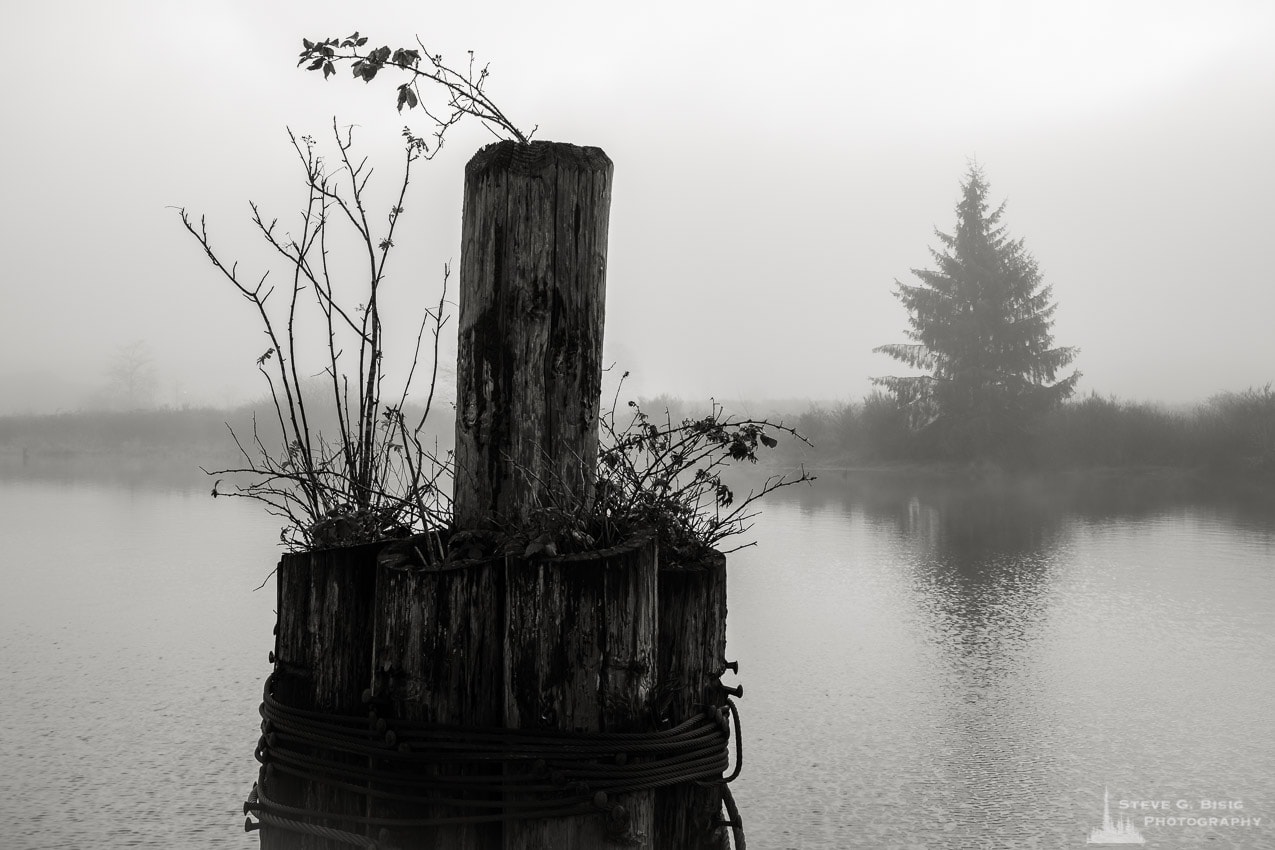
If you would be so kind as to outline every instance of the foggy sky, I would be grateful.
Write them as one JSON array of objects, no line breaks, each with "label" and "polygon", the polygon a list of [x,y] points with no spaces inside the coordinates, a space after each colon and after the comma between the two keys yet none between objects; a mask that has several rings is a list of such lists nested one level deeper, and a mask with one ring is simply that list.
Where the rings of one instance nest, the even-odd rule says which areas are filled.
[{"label": "foggy sky", "polygon": [[[898,365],[870,349],[903,339],[907,315],[892,295],[893,281],[929,264],[934,229],[951,229],[960,181],[972,158],[982,165],[1011,235],[1025,239],[1057,301],[1055,344],[1080,347],[1081,391],[1182,404],[1275,379],[1275,270],[1267,250],[1275,224],[1275,3],[1084,2],[632,3],[465,4],[293,2],[49,2],[6,8],[11,54],[0,83],[5,111],[0,331],[0,412],[72,409],[105,384],[111,354],[134,340],[146,340],[158,365],[158,404],[236,402],[264,392],[254,361],[266,345],[249,307],[212,271],[172,208],[206,214],[215,245],[259,275],[267,257],[251,230],[247,200],[291,223],[305,197],[285,127],[322,138],[336,117],[389,183],[400,158],[402,126],[428,130],[418,114],[394,113],[393,81],[355,82],[344,65],[330,82],[294,67],[301,39],[364,33],[376,44],[410,45],[414,34],[455,62],[470,48],[491,64],[490,94],[514,121],[543,139],[601,146],[615,162],[608,282],[607,359],[631,373],[631,392],[703,397],[856,399],[869,389],[868,376],[896,373]],[[444,262],[458,263],[463,163],[492,136],[474,124],[453,133],[439,158],[419,169],[399,243],[411,243],[391,270],[402,317],[436,296]]]}]

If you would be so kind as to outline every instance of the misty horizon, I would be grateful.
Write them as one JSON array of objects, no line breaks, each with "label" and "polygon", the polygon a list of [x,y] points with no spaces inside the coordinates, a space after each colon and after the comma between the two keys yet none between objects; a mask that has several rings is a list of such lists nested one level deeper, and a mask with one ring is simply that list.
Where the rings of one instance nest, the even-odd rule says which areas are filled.
[{"label": "misty horizon", "polygon": [[[1012,238],[1022,238],[1054,292],[1056,345],[1078,347],[1079,398],[1093,394],[1178,408],[1269,383],[1275,358],[1275,289],[1265,285],[1264,246],[1275,222],[1275,114],[1256,106],[1275,100],[1274,9],[1236,2],[1189,10],[1153,4],[1039,6],[921,2],[828,12],[809,6],[732,8],[727,39],[716,8],[663,9],[573,17],[548,32],[543,11],[439,8],[424,22],[416,8],[398,2],[352,13],[335,4],[259,6],[230,2],[199,8],[75,4],[75,15],[36,5],[14,11],[19,63],[42,70],[1,82],[15,131],[0,141],[13,168],[1,238],[8,263],[0,322],[0,413],[53,412],[112,403],[106,371],[120,347],[144,341],[155,364],[154,405],[231,407],[265,395],[254,362],[264,347],[256,319],[182,229],[175,208],[205,215],[217,249],[259,275],[271,259],[250,226],[249,199],[289,226],[304,194],[286,128],[323,139],[333,123],[356,126],[356,145],[378,170],[380,199],[392,186],[404,125],[418,118],[393,111],[392,86],[304,73],[293,64],[302,37],[359,30],[379,42],[409,41],[428,22],[427,42],[451,56],[472,48],[492,69],[488,92],[536,136],[602,147],[615,162],[608,268],[606,362],[629,372],[632,395],[735,401],[775,396],[827,403],[860,400],[894,364],[871,349],[902,338],[907,316],[892,294],[894,283],[929,265],[935,230],[949,230],[967,162],[981,163]],[[399,341],[440,288],[444,263],[458,261],[463,163],[491,137],[477,126],[459,129],[437,158],[420,169],[407,205],[403,252],[393,268]],[[92,74],[42,58],[48,43],[68,54],[100,54]],[[441,388],[450,393],[455,338],[443,346]]]},{"label": "misty horizon", "polygon": [[[168,393],[159,388],[146,403],[133,406],[122,405],[109,383],[62,378],[51,373],[11,373],[0,373],[0,417],[21,417],[111,413],[200,410],[231,412],[248,408],[266,408],[271,406],[268,387],[263,386],[259,392],[241,394],[226,387],[219,398],[214,394],[203,399],[186,392],[181,381],[174,382]],[[867,395],[878,390],[869,389],[857,397],[847,395],[819,397],[774,394],[770,395],[723,397],[712,393],[701,396],[689,396],[660,391],[656,386],[650,394],[622,393],[621,402],[631,399],[659,411],[665,405],[691,410],[707,409],[714,401],[724,406],[729,413],[749,416],[799,413],[813,409],[825,409],[861,403]],[[1268,383],[1260,385],[1224,386],[1200,398],[1172,402],[1147,398],[1123,397],[1094,390],[1076,394],[1068,403],[1076,403],[1092,397],[1123,403],[1141,404],[1169,412],[1187,412],[1222,396],[1260,390]],[[454,392],[450,391],[436,396],[434,410],[441,413],[440,403],[446,405],[448,418],[452,415]],[[320,407],[331,407],[331,398],[316,396],[314,400]],[[603,398],[609,399],[615,388],[603,387]],[[408,404],[415,404],[424,401],[409,395]]]}]

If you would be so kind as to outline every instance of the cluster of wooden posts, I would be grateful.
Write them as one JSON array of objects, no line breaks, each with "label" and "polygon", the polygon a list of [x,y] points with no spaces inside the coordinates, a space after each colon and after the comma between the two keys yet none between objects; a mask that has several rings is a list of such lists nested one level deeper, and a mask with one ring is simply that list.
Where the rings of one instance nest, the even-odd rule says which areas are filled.
[{"label": "cluster of wooden posts", "polygon": [[[723,556],[697,564],[663,564],[653,534],[606,552],[574,557],[497,557],[454,568],[388,563],[379,544],[286,555],[280,565],[274,697],[298,710],[349,716],[367,715],[370,705],[384,718],[470,728],[541,729],[575,732],[646,732],[658,719],[676,724],[724,701],[726,586]],[[455,528],[483,532],[524,522],[540,505],[587,503],[592,494],[598,446],[607,235],[612,163],[601,150],[563,144],[503,142],[481,150],[467,165],[462,246],[456,433]],[[475,850],[615,847],[618,842],[663,850],[719,850],[727,846],[720,785],[690,782],[623,795],[624,836],[600,814],[438,825],[401,831],[387,839],[396,846]],[[371,800],[357,788],[310,785],[301,777],[280,774],[262,779],[272,798],[302,808],[366,817],[394,810],[393,800]],[[350,846],[324,837],[272,828],[262,821],[263,848],[332,848]]]}]

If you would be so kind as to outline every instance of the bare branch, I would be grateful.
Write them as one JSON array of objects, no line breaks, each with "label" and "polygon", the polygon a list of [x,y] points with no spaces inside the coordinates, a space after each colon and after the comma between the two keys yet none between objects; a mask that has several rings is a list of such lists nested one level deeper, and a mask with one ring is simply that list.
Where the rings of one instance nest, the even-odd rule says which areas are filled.
[{"label": "bare branch", "polygon": [[[403,418],[407,387],[396,408],[381,405],[385,350],[380,293],[396,227],[404,210],[417,148],[410,142],[406,145],[402,180],[387,216],[388,232],[379,242],[373,234],[364,198],[373,172],[366,159],[354,161],[352,129],[341,130],[334,120],[332,130],[340,167],[349,178],[338,185],[329,175],[312,138],[287,131],[303,171],[307,194],[296,237],[280,233],[278,219],[266,217],[255,203],[250,205],[254,227],[289,273],[292,288],[284,304],[270,302],[269,269],[254,284],[241,281],[237,264],[224,264],[210,242],[204,218],[197,222],[183,209],[178,210],[184,227],[195,237],[211,264],[253,307],[271,347],[256,360],[268,387],[281,445],[271,449],[253,418],[250,443],[229,429],[243,465],[208,472],[240,481],[227,490],[215,485],[214,494],[254,499],[286,523],[280,540],[294,550],[378,540],[389,534],[428,531],[448,524],[450,508],[445,483],[451,474],[451,456],[442,458],[421,444],[419,429],[409,431]],[[300,324],[306,303],[317,307],[326,336],[319,375],[326,375],[338,439],[330,444],[316,427],[313,392],[307,392]],[[329,255],[334,226],[346,225],[367,260],[361,311],[358,319],[335,290]],[[438,337],[447,318],[444,314],[448,270],[446,266],[438,309],[426,308],[408,369],[408,386],[418,370],[425,327],[435,335],[427,411],[437,382]],[[352,331],[360,349],[354,382],[342,368],[341,335]],[[313,300],[300,298],[306,288],[314,289]],[[334,206],[344,214],[329,215]]]}]

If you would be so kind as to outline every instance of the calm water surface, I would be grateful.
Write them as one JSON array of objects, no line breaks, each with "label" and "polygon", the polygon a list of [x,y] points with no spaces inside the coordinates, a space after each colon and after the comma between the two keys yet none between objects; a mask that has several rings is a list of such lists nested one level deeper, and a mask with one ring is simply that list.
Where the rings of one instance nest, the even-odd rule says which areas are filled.
[{"label": "calm water surface", "polygon": [[[1101,487],[1083,495],[1052,488],[966,486],[853,477],[829,480],[768,506],[755,531],[759,545],[730,555],[730,657],[740,659],[746,769],[734,787],[752,848],[1079,848],[1103,820],[1103,791],[1109,789],[1113,819],[1130,814],[1149,847],[1267,848],[1275,839],[1275,521],[1266,506]],[[241,803],[255,775],[256,710],[272,641],[274,584],[254,593],[277,559],[277,524],[249,503],[209,499],[203,483],[88,483],[74,477],[0,477],[0,647],[0,848],[255,847],[242,830]],[[1161,811],[1118,809],[1120,801],[1163,801],[1183,818],[1249,818],[1249,824],[1152,823]],[[1224,801],[1240,809],[1202,811],[1200,800]]]},{"label": "calm water surface", "polygon": [[1189,801],[1176,815],[1201,817],[1201,799],[1238,802],[1243,808],[1227,815],[1263,818],[1246,826],[1144,825],[1158,810],[1139,810],[1134,820],[1149,847],[1275,847],[1275,733],[1275,524],[1262,509],[1154,498],[1127,499],[1104,488],[1080,496],[1024,487],[1010,489],[844,482],[767,510],[759,546],[733,555],[729,641],[746,685],[746,768],[739,787],[754,825],[749,837],[765,848],[905,847],[1080,848],[1091,830],[1102,825],[1104,787],[1114,801]]}]

